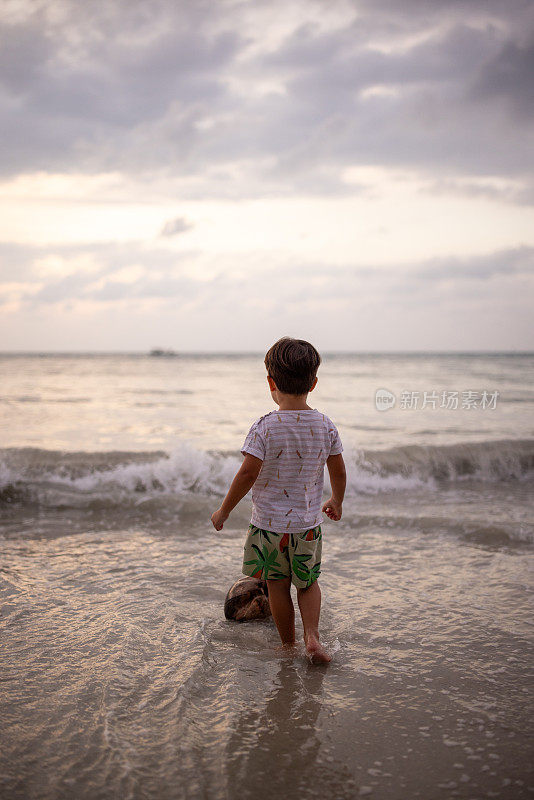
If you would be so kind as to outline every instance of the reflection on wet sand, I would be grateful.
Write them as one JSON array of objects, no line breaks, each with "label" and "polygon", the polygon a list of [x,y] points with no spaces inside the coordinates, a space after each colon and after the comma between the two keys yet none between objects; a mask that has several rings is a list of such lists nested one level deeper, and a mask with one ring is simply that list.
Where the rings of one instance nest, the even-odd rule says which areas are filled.
[{"label": "reflection on wet sand", "polygon": [[249,707],[238,715],[228,741],[225,767],[228,798],[262,797],[267,793],[287,797],[290,793],[301,792],[307,797],[317,796],[354,797],[355,784],[348,769],[343,764],[336,764],[326,752],[326,737],[322,737],[322,717],[326,712],[323,695],[323,681],[328,678],[328,667],[307,665],[288,658],[282,661],[272,687],[264,700],[262,693],[262,687],[258,687],[258,701],[256,707]]}]

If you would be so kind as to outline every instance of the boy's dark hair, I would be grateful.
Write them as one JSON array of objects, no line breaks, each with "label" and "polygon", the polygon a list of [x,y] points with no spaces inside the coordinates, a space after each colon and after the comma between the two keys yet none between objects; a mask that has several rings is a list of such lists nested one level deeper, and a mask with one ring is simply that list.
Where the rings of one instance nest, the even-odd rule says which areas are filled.
[{"label": "boy's dark hair", "polygon": [[272,346],[267,353],[264,361],[268,374],[274,381],[281,392],[294,395],[302,395],[309,392],[321,362],[321,358],[317,350],[308,341],[287,337],[283,337]]}]

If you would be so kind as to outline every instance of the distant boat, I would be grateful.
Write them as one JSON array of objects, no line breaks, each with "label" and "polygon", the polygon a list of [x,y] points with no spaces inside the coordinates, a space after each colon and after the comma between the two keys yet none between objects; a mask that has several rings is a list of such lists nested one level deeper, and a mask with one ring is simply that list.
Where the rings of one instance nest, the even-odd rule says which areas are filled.
[{"label": "distant boat", "polygon": [[149,356],[154,357],[175,357],[179,354],[171,349],[154,348],[149,352]]}]

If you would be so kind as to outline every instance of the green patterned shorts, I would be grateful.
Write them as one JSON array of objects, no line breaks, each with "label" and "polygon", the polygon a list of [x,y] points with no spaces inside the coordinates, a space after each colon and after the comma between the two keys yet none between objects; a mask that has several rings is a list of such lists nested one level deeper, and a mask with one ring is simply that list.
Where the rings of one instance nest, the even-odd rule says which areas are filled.
[{"label": "green patterned shorts", "polygon": [[305,588],[311,585],[318,577],[320,573],[322,542],[321,524],[300,533],[277,533],[259,528],[250,523],[244,548],[243,567],[242,571],[245,575],[265,579],[280,579],[290,577],[293,584],[298,588]]}]

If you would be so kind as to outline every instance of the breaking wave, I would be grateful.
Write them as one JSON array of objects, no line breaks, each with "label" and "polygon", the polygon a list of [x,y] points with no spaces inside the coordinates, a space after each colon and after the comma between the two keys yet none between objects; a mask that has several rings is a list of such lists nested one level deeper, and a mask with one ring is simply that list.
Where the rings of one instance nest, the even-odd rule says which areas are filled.
[{"label": "breaking wave", "polygon": [[483,483],[527,480],[534,477],[534,439],[522,440],[504,440],[462,443],[450,445],[411,445],[399,446],[380,451],[358,450],[348,454],[346,459],[349,472],[348,493],[377,493],[383,491],[408,489],[423,486],[435,489],[448,484],[469,480],[479,481]]},{"label": "breaking wave", "polygon": [[[38,503],[46,506],[79,507],[96,499],[110,503],[137,503],[153,496],[182,498],[192,495],[224,494],[242,459],[233,453],[200,450],[182,441],[172,452],[66,452],[27,448],[0,449],[0,504],[23,502]],[[486,482],[522,481],[534,477],[534,440],[503,440],[440,446],[410,445],[378,451],[357,449],[344,451],[347,468],[347,496],[395,491],[405,491],[421,487],[432,489],[467,480]]]}]

